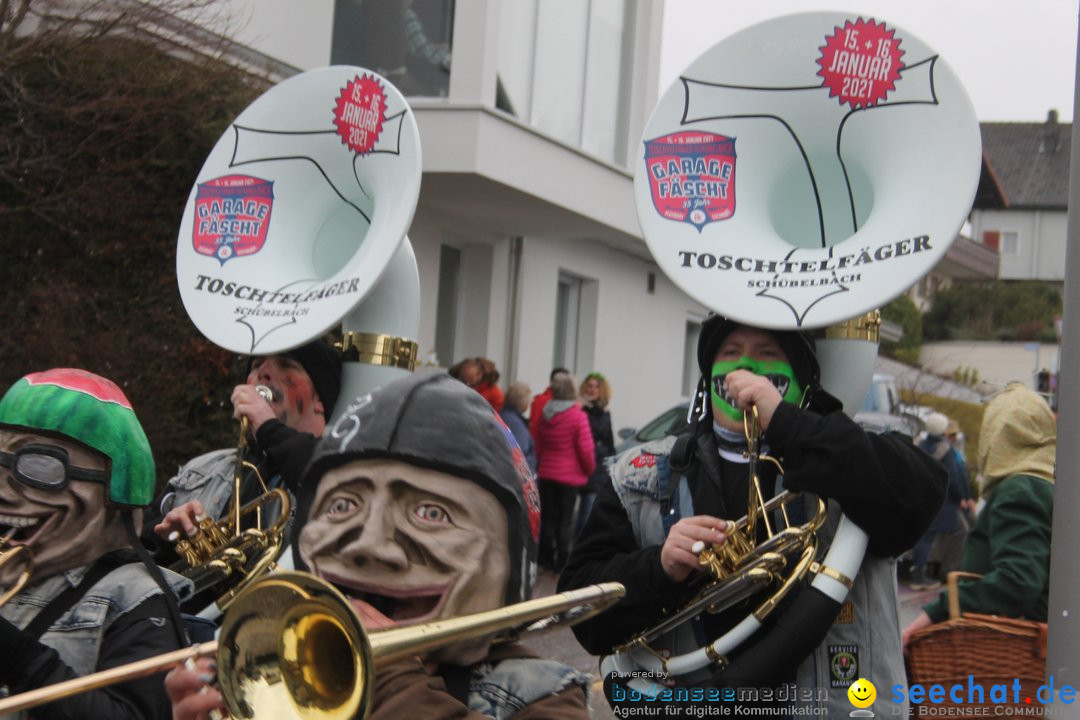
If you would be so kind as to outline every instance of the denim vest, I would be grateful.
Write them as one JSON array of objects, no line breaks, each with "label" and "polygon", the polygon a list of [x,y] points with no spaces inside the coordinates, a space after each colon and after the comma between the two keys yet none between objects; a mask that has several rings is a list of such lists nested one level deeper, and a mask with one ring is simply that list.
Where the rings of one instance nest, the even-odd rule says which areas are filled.
[{"label": "denim vest", "polygon": [[497,720],[504,720],[544,697],[560,692],[573,684],[580,685],[587,694],[589,682],[589,677],[566,665],[555,661],[536,658],[514,658],[480,665],[473,672],[470,682],[468,698],[469,710]]},{"label": "denim vest", "polygon": [[190,501],[197,500],[201,502],[209,518],[221,518],[232,493],[237,454],[235,448],[226,448],[212,451],[192,459],[179,470],[176,476],[169,480],[167,493],[162,500],[160,509],[162,516],[173,508]]},{"label": "denim vest", "polygon": [[[900,642],[899,613],[895,561],[867,555],[837,619],[820,645],[798,665],[796,681],[800,693],[811,691],[814,700],[800,703],[801,707],[827,708],[828,715],[846,717],[853,708],[847,696],[847,687],[860,677],[868,679],[878,688],[879,697],[871,709],[880,717],[894,712],[897,706],[889,701],[888,689],[897,684],[907,684]],[[667,456],[676,439],[669,437],[637,448],[620,456],[611,469],[613,486],[623,506],[640,547],[663,545],[671,526],[681,518],[694,515],[686,476],[671,471]],[[689,622],[653,643],[657,649],[669,649],[674,656],[702,647],[696,638]],[[836,503],[831,503],[824,527],[819,532],[819,560],[823,557],[836,530],[841,513]],[[700,671],[683,680],[688,685],[700,684],[708,671]],[[900,709],[902,717],[907,715],[906,702]]]},{"label": "denim vest", "polygon": [[[64,662],[80,676],[94,672],[97,666],[100,647],[107,630],[117,618],[134,609],[152,596],[160,594],[161,590],[141,562],[132,562],[114,569],[89,588],[80,601],[59,618],[39,639],[42,643],[56,650]],[[24,589],[0,609],[0,615],[19,628],[23,629],[55,598],[70,587],[78,585],[93,566],[88,565],[57,574]],[[189,580],[166,569],[161,570],[173,591],[181,598],[189,593],[192,587]],[[4,718],[24,718],[27,714],[21,713]]]}]

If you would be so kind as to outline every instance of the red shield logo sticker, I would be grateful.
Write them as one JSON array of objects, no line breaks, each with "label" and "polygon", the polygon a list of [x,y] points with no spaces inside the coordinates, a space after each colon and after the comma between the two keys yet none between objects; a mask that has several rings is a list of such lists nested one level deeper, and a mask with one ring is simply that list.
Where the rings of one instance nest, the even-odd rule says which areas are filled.
[{"label": "red shield logo sticker", "polygon": [[735,139],[711,133],[687,131],[668,135],[645,142],[645,157],[653,202],[658,214],[665,218],[694,225],[699,231],[710,222],[724,220],[733,216],[735,209]]},{"label": "red shield logo sticker", "polygon": [[273,200],[273,182],[245,175],[228,175],[198,185],[194,208],[193,246],[197,253],[214,257],[223,265],[227,260],[257,253],[263,246],[266,240]]}]

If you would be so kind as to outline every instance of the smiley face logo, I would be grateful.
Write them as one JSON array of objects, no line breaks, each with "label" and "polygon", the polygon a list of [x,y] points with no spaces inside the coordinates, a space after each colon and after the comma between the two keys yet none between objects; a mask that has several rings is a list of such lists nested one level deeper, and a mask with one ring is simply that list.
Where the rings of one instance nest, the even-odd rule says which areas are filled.
[{"label": "smiley face logo", "polygon": [[860,677],[856,682],[849,686],[848,691],[849,700],[856,708],[865,708],[870,706],[876,698],[876,688],[870,681]]}]

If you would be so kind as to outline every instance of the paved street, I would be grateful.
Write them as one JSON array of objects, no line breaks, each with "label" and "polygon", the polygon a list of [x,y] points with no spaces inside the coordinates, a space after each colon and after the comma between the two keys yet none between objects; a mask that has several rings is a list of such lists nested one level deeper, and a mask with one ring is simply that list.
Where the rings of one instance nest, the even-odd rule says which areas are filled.
[{"label": "paved street", "polygon": [[[545,635],[534,638],[527,643],[538,655],[559,660],[593,676],[593,691],[590,696],[590,715],[595,720],[609,720],[614,717],[603,698],[597,667],[597,659],[587,654],[579,645],[570,630],[565,628]],[[938,591],[912,591],[901,585],[900,589],[901,615],[901,628],[917,616],[922,606],[936,595]],[[538,578],[535,593],[537,597],[553,594],[555,590],[556,578],[554,573],[543,571]]]}]

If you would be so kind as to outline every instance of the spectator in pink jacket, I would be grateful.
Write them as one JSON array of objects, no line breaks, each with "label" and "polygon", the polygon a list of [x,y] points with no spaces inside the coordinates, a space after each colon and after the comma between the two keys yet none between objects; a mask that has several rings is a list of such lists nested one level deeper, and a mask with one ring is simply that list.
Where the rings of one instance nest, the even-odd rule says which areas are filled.
[{"label": "spectator in pink jacket", "polygon": [[575,379],[568,373],[558,373],[551,380],[551,399],[544,405],[537,438],[536,449],[542,513],[539,564],[560,571],[569,553],[572,538],[575,506],[580,488],[586,484],[595,467],[594,444],[587,416],[578,403]]}]

